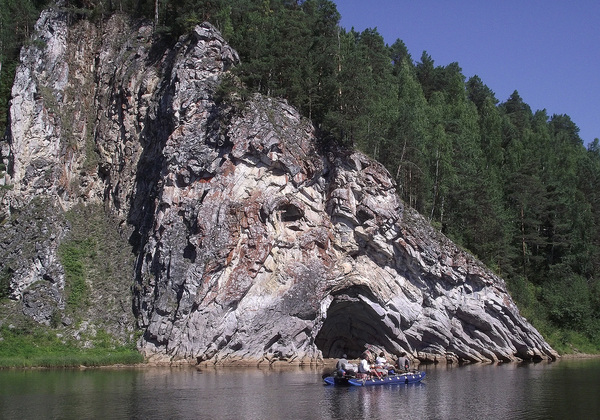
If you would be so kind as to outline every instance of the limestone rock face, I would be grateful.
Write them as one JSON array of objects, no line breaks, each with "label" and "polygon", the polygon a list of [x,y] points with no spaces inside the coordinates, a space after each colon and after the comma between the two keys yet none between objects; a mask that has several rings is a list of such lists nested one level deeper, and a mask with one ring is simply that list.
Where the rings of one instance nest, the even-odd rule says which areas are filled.
[{"label": "limestone rock face", "polygon": [[[101,30],[85,22],[69,27],[61,13],[48,11],[39,19],[36,35],[46,42],[42,52],[31,46],[24,50],[14,87],[11,111],[10,170],[6,182],[15,186],[3,199],[5,214],[11,215],[41,195],[65,212],[78,204],[103,206],[127,237],[135,257],[132,304],[138,326],[145,332],[138,346],[152,360],[218,363],[272,362],[319,363],[323,357],[357,356],[367,348],[386,351],[390,355],[405,352],[420,360],[491,361],[558,357],[535,329],[519,314],[501,279],[438,232],[397,197],[391,176],[380,164],[359,153],[320,146],[312,125],[284,101],[257,95],[240,104],[240,99],[217,100],[217,86],[230,68],[238,63],[238,57],[213,27],[205,23],[171,47],[152,40],[151,25],[132,26],[116,15]],[[38,306],[53,298],[60,310],[64,281],[52,281],[43,301],[30,293],[23,308],[43,321],[48,318]],[[22,299],[43,275],[39,269],[33,278],[14,274],[10,288],[14,299]],[[55,250],[68,230],[68,223],[62,221],[54,234],[39,245]],[[62,280],[62,269],[54,252],[50,272]],[[33,257],[22,264],[20,274],[41,260]]]}]

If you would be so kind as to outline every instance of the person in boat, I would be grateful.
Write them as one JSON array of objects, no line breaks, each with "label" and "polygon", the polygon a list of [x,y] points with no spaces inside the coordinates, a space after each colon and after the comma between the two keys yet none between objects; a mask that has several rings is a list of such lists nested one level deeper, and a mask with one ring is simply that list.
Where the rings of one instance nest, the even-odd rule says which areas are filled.
[{"label": "person in boat", "polygon": [[336,370],[340,370],[345,371],[346,369],[346,365],[348,364],[347,355],[343,353],[342,358],[341,358],[337,361],[336,366]]},{"label": "person in boat", "polygon": [[379,356],[376,358],[375,363],[378,367],[385,367],[387,364],[386,358],[385,357],[384,352],[380,352]]},{"label": "person in boat", "polygon": [[363,353],[359,361],[358,370],[358,378],[365,378],[370,376],[371,372],[370,363],[369,365],[368,356],[366,353]]},{"label": "person in boat", "polygon": [[405,357],[404,362],[404,368],[406,372],[407,370],[407,373],[410,369],[410,362],[408,358],[409,357]]},{"label": "person in boat", "polygon": [[387,360],[386,360],[384,352],[380,352],[379,356],[375,359],[375,365],[373,370],[374,370],[376,375],[380,377],[380,376],[384,376],[388,374],[391,367],[392,366],[388,366]]},{"label": "person in boat", "polygon": [[406,353],[403,353],[398,359],[396,364],[399,370],[402,369],[407,372],[410,368],[410,362],[407,356],[406,357]]},{"label": "person in boat", "polygon": [[357,371],[357,365],[350,363],[347,359],[347,355],[343,354],[342,358],[337,361],[336,366],[336,372],[339,372],[341,376],[349,375],[351,377],[355,375]]}]

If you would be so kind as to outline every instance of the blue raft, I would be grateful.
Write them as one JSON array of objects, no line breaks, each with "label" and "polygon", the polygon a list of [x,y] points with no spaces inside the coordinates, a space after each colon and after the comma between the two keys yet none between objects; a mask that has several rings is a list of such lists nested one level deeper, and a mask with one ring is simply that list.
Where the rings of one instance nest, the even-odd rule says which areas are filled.
[{"label": "blue raft", "polygon": [[328,385],[349,386],[374,386],[379,385],[402,384],[406,384],[417,383],[423,380],[425,376],[425,372],[421,371],[415,371],[406,373],[386,375],[380,378],[374,377],[362,379],[331,376],[324,377],[323,379]]},{"label": "blue raft", "polygon": [[421,371],[411,372],[406,373],[389,375],[380,378],[374,377],[366,379],[358,379],[356,378],[348,380],[348,383],[353,386],[373,386],[377,385],[398,384],[406,384],[417,383],[421,381],[425,376],[425,372]]}]

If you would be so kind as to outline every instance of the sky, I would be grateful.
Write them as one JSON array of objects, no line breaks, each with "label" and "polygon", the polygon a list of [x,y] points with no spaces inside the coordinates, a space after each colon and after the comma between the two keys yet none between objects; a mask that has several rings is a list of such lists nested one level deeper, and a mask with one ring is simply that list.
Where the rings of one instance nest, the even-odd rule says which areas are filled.
[{"label": "sky", "polygon": [[533,111],[546,109],[548,115],[567,114],[580,129],[580,136],[586,145],[600,136],[600,0],[413,0],[333,0],[341,16],[340,26],[348,30],[352,28],[359,32],[374,27],[390,46],[399,38],[405,43],[414,62],[419,62],[423,51],[427,51],[436,66],[458,62],[466,78],[476,75],[493,91],[500,102],[505,102],[515,89]]}]

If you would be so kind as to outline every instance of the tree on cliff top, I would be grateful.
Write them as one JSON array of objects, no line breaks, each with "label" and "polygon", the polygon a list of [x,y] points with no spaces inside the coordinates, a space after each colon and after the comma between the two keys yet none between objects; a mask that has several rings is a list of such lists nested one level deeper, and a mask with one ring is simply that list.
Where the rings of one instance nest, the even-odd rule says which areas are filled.
[{"label": "tree on cliff top", "polygon": [[14,78],[14,73],[18,62],[19,52],[22,45],[27,41],[30,36],[41,9],[47,4],[47,1],[37,0],[0,0],[0,129],[3,133],[6,126],[8,109],[8,102]]}]

